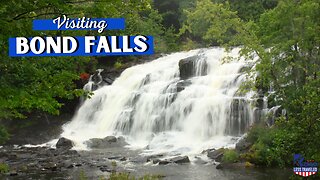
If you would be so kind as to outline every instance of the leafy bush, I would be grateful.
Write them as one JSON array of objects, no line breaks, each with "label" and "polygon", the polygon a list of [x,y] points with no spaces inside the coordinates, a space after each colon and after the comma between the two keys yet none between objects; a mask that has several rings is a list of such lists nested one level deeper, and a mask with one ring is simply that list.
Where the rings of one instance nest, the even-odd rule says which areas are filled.
[{"label": "leafy bush", "polygon": [[237,162],[239,160],[239,156],[237,152],[235,150],[231,149],[227,149],[224,153],[222,160],[223,162],[232,163]]},{"label": "leafy bush", "polygon": [[87,180],[88,179],[84,171],[82,170],[81,170],[79,175],[79,179],[82,180]]},{"label": "leafy bush", "polygon": [[4,163],[0,163],[0,174],[9,172],[9,166],[8,165]]},{"label": "leafy bush", "polygon": [[251,162],[258,165],[284,167],[288,166],[289,168],[292,164],[293,155],[298,153],[303,155],[307,159],[313,159],[317,162],[320,162],[319,142],[317,142],[320,137],[320,133],[312,133],[311,129],[301,127],[301,123],[296,124],[294,119],[290,118],[287,121],[283,118],[278,118],[275,126],[271,128],[254,127],[248,134],[248,138],[255,141],[254,144],[248,153],[241,156]]},{"label": "leafy bush", "polygon": [[114,68],[119,69],[121,69],[123,66],[124,65],[120,62],[118,61],[114,64]]},{"label": "leafy bush", "polygon": [[[258,165],[275,166],[279,166],[283,167],[287,163],[283,157],[288,151],[285,151],[285,148],[279,146],[283,143],[283,139],[287,139],[289,138],[285,136],[284,130],[276,127],[271,128],[260,126],[262,125],[259,125],[255,126],[249,131],[248,136],[248,140],[254,143],[249,152],[241,156],[245,159],[253,163]],[[288,159],[292,160],[292,156]]]},{"label": "leafy bush", "polygon": [[261,124],[257,124],[253,126],[250,130],[247,135],[247,140],[250,142],[256,142],[261,135],[266,133],[267,130],[266,127],[265,127]]},{"label": "leafy bush", "polygon": [[9,135],[5,128],[6,127],[4,127],[0,125],[0,144],[2,144],[9,139]]}]

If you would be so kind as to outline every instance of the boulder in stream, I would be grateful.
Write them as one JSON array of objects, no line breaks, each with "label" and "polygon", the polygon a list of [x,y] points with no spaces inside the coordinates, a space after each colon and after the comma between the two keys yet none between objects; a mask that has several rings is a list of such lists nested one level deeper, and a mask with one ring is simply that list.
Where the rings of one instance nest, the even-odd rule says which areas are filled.
[{"label": "boulder in stream", "polygon": [[220,148],[220,149],[209,151],[208,150],[207,156],[212,159],[216,161],[217,162],[221,162],[222,158],[224,154],[225,150],[224,148]]},{"label": "boulder in stream", "polygon": [[100,149],[116,147],[121,147],[127,145],[123,137],[116,138],[115,136],[108,136],[102,139],[98,138],[93,138],[85,142],[88,147],[93,148]]},{"label": "boulder in stream", "polygon": [[153,161],[154,164],[159,163],[159,165],[165,165],[171,163],[182,164],[186,163],[190,163],[189,157],[187,156],[178,156],[170,159],[160,160],[157,159]]},{"label": "boulder in stream", "polygon": [[178,164],[189,163],[190,161],[188,156],[180,156],[170,159],[170,161],[175,163]]},{"label": "boulder in stream", "polygon": [[74,146],[74,143],[69,139],[62,137],[61,137],[56,144],[56,148],[59,149],[69,150],[70,149]]}]

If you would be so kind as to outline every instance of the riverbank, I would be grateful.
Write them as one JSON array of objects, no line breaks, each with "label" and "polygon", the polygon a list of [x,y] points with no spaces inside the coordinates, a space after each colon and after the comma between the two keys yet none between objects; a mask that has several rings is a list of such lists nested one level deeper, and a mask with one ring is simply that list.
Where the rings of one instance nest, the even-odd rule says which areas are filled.
[{"label": "riverbank", "polygon": [[188,163],[169,163],[165,165],[154,164],[148,160],[148,157],[143,157],[139,155],[142,151],[136,150],[137,151],[130,150],[124,147],[108,148],[101,150],[81,151],[54,149],[46,147],[37,147],[5,146],[0,149],[0,160],[9,165],[9,171],[1,175],[0,178],[5,179],[26,179],[30,178],[37,179],[80,179],[85,176],[89,179],[108,178],[113,171],[129,173],[132,176],[141,177],[147,174],[156,175],[164,179],[253,179],[268,179],[276,177],[279,179],[287,179],[291,174],[291,170],[282,169],[260,168],[247,168],[243,166],[239,167],[235,166],[223,169],[216,169],[218,164],[212,161],[195,161]]}]

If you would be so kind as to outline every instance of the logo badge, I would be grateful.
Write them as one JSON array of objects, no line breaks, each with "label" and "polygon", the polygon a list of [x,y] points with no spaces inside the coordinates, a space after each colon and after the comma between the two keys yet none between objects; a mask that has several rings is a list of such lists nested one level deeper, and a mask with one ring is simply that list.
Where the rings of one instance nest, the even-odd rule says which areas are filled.
[{"label": "logo badge", "polygon": [[315,175],[317,173],[318,169],[318,163],[313,160],[305,160],[303,156],[299,154],[295,154],[294,157],[294,162],[293,160],[294,165],[293,169],[294,173],[300,176],[306,177],[308,176]]}]

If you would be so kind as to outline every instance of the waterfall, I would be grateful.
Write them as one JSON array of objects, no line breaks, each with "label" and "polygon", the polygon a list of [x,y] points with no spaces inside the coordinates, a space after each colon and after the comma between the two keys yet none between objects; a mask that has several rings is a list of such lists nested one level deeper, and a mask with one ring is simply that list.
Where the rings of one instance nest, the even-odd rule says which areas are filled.
[{"label": "waterfall", "polygon": [[95,74],[91,75],[89,78],[88,82],[84,85],[83,90],[88,91],[93,91],[97,89],[103,81],[103,79],[101,75],[101,71],[102,73],[103,69],[97,69]]},{"label": "waterfall", "polygon": [[147,152],[179,154],[198,153],[205,148],[226,146],[234,144],[237,137],[241,136],[253,122],[253,111],[250,105],[250,97],[237,95],[239,87],[246,77],[240,71],[246,64],[244,60],[222,63],[223,58],[228,56],[237,57],[240,49],[234,49],[228,54],[223,48],[196,49],[194,51],[174,53],[144,64],[134,66],[125,70],[120,77],[116,79],[112,85],[99,87],[91,98],[86,100],[75,115],[70,123],[64,125],[62,136],[73,140],[78,148],[85,148],[84,142],[92,138],[103,138],[109,135],[124,135],[132,148],[145,148]]},{"label": "waterfall", "polygon": [[[101,85],[103,81],[103,79],[101,75],[101,72],[104,70],[102,69],[97,69],[95,74],[91,75],[90,76],[87,83],[83,86],[83,90],[89,92],[93,91],[99,88]],[[85,97],[81,97],[80,100],[80,104],[81,106],[86,99]]]}]

